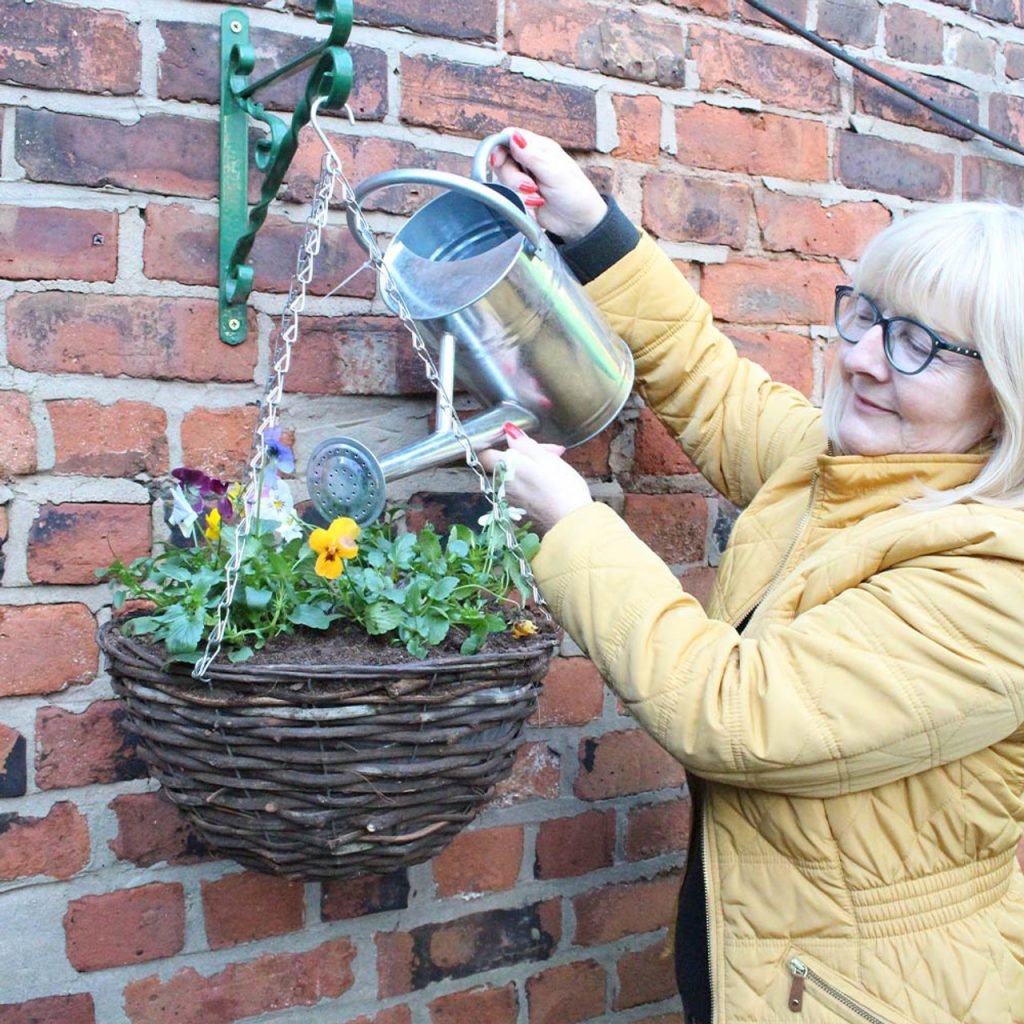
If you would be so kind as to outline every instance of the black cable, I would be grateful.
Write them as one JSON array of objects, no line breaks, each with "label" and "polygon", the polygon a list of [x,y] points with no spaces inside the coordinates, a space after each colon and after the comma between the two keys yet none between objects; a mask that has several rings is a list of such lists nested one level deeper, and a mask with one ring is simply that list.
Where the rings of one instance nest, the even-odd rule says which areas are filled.
[{"label": "black cable", "polygon": [[1019,154],[1024,155],[1024,148],[1010,140],[962,117],[953,111],[920,95],[905,85],[851,56],[842,49],[802,26],[787,16],[769,7],[760,0],[744,0],[748,4],[830,54],[942,117],[970,131]]}]

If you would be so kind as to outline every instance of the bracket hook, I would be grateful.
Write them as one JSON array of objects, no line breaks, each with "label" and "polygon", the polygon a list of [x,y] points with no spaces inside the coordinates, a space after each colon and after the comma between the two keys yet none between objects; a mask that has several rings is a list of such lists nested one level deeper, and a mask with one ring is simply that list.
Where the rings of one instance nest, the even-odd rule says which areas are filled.
[{"label": "bracket hook", "polygon": [[[344,107],[352,87],[353,71],[351,55],[345,50],[353,20],[353,0],[316,0],[314,14],[316,22],[331,25],[328,37],[320,45],[256,81],[248,80],[255,65],[255,51],[249,41],[249,18],[237,8],[224,11],[221,22],[219,273],[219,332],[221,340],[232,345],[244,342],[247,331],[246,303],[253,285],[254,268],[247,262],[252,246],[298,147],[298,133],[310,119],[313,106]],[[253,98],[257,91],[312,66],[306,86],[287,125]],[[262,177],[259,198],[250,209],[248,199],[250,117],[264,124],[267,133],[255,143],[254,162]]]}]

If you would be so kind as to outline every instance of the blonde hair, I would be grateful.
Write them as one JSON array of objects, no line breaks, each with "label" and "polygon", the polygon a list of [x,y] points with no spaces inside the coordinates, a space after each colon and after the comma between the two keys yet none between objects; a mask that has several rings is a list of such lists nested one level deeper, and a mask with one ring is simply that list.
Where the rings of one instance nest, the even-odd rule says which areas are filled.
[{"label": "blonde hair", "polygon": [[[925,503],[932,507],[967,500],[1007,506],[1024,506],[1024,210],[993,202],[965,202],[932,206],[896,221],[871,240],[860,259],[854,277],[854,287],[874,299],[880,308],[895,310],[926,323],[942,335],[979,350],[995,397],[999,423],[988,458],[975,480],[955,490],[929,495]],[[836,438],[843,384],[833,368],[823,404],[824,423],[835,450],[841,454]]]}]

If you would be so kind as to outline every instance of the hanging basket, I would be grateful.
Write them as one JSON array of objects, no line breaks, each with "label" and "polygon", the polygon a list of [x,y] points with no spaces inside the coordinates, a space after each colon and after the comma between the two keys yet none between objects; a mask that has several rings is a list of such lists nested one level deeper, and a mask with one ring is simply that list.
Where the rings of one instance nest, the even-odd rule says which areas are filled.
[{"label": "hanging basket", "polygon": [[303,879],[340,878],[382,873],[434,857],[477,813],[497,782],[509,773],[523,722],[529,717],[558,640],[557,634],[539,635],[519,642],[513,650],[386,665],[217,665],[209,673],[210,682],[195,681],[186,667],[164,667],[155,648],[122,635],[113,621],[100,628],[99,642],[108,659],[115,692],[125,705],[128,728],[138,736],[139,750],[151,773],[213,851],[261,871]]}]

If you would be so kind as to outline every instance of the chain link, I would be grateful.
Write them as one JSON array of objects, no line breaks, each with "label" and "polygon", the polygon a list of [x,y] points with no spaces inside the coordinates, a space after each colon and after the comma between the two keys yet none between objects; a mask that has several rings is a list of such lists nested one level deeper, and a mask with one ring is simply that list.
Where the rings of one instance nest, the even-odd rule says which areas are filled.
[{"label": "chain link", "polygon": [[[294,345],[299,335],[299,318],[305,307],[307,292],[337,186],[341,185],[341,204],[355,221],[368,249],[368,263],[378,273],[381,295],[405,326],[452,431],[464,452],[466,463],[475,474],[480,490],[492,505],[494,520],[503,532],[506,545],[517,558],[521,577],[530,587],[532,600],[542,611],[546,608],[529,564],[518,541],[506,501],[497,494],[461,422],[451,395],[443,384],[435,362],[393,278],[334,149],[321,128],[316,114],[323,98],[315,100],[309,120],[325,149],[295,268],[271,359],[271,368],[260,403],[260,420],[256,427],[246,473],[243,508],[256,509],[267,456],[264,432],[278,423],[278,413]],[[225,588],[215,612],[216,621],[208,639],[203,657],[197,662],[191,675],[202,681],[219,654],[230,619],[230,612],[244,555],[244,548],[256,515],[245,515],[235,532],[232,554],[225,568]]]}]

